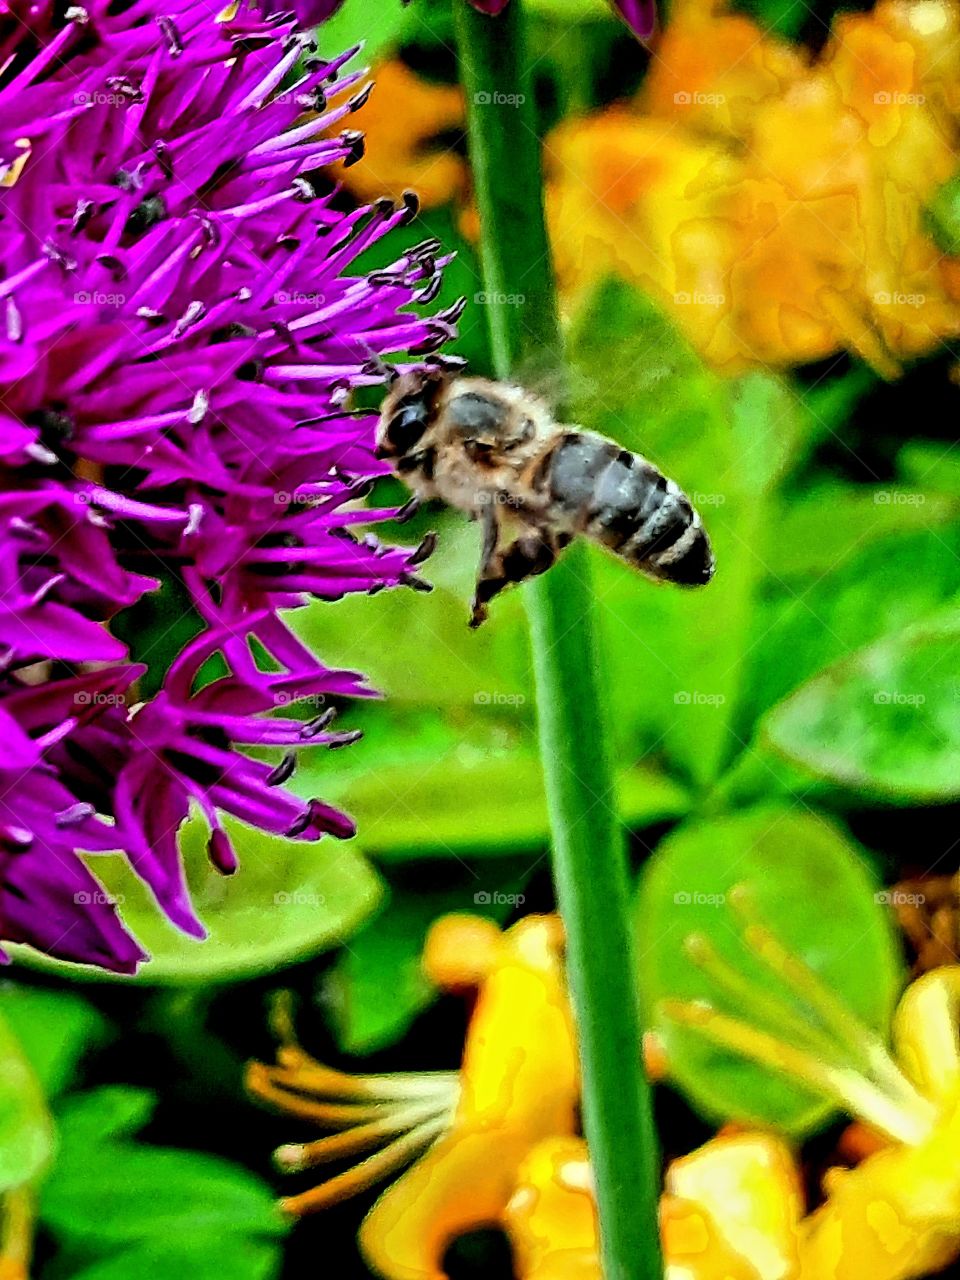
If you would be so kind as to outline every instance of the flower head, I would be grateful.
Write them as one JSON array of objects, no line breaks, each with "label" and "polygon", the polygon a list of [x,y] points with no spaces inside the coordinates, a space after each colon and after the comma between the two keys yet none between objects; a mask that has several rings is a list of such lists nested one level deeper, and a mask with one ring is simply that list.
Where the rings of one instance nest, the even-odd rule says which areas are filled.
[{"label": "flower head", "polygon": [[[368,91],[350,52],[324,61],[293,21],[235,3],[215,20],[203,5],[142,0],[120,7],[95,0],[60,19],[55,5],[15,6],[0,22],[0,207],[5,227],[0,266],[0,713],[12,744],[0,768],[0,937],[30,942],[56,954],[129,972],[141,956],[101,891],[92,910],[80,853],[122,849],[175,924],[199,936],[180,866],[175,833],[193,803],[209,818],[211,859],[226,873],[238,862],[217,813],[299,839],[351,835],[351,822],[321,801],[301,801],[282,789],[296,758],[275,767],[247,757],[246,746],[340,745],[352,736],[328,732],[328,720],[263,720],[263,713],[297,700],[369,695],[360,675],[326,669],[296,638],[281,614],[310,600],[421,582],[416,569],[426,550],[393,548],[351,531],[398,515],[357,503],[383,466],[373,456],[373,415],[348,408],[350,392],[386,380],[382,357],[406,350],[428,355],[453,335],[457,309],[425,316],[406,308],[434,297],[444,260],[435,241],[422,242],[376,273],[351,271],[357,256],[416,214],[414,196],[344,211],[324,168],[360,159],[364,143],[352,122]],[[140,706],[135,684],[142,673],[105,623],[172,578],[189,602],[198,636],[173,663],[155,700]]]},{"label": "flower head", "polygon": [[350,1170],[284,1202],[289,1212],[300,1214],[324,1208],[380,1180],[418,1156],[412,1167],[382,1195],[361,1226],[360,1245],[370,1265],[389,1280],[443,1280],[442,1254],[456,1235],[502,1219],[526,1154],[547,1136],[573,1134],[578,1090],[576,1051],[560,953],[560,926],[556,917],[528,917],[503,934],[490,922],[467,916],[449,916],[438,922],[427,939],[424,970],[441,988],[478,991],[459,1072],[357,1077],[335,1072],[308,1058],[286,1032],[276,1068],[253,1064],[247,1083],[257,1097],[292,1114],[345,1132],[310,1143],[279,1149],[280,1167],[297,1170],[377,1146],[383,1148]]}]

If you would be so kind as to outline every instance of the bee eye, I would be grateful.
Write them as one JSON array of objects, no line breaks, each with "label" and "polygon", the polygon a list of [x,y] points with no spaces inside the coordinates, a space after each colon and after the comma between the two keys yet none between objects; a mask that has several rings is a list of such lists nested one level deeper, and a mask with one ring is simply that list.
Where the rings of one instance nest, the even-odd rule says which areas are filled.
[{"label": "bee eye", "polygon": [[414,448],[423,435],[428,425],[426,406],[421,402],[401,407],[392,417],[387,426],[386,437],[396,454],[402,456]]}]

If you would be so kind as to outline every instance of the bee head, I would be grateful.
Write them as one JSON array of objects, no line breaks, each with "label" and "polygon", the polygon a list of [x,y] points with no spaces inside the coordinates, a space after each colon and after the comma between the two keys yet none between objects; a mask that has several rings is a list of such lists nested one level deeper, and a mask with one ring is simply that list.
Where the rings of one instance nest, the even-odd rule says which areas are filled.
[{"label": "bee head", "polygon": [[449,373],[437,367],[405,374],[394,379],[382,404],[376,436],[375,456],[382,460],[397,460],[413,452],[434,420],[438,402],[451,377]]}]

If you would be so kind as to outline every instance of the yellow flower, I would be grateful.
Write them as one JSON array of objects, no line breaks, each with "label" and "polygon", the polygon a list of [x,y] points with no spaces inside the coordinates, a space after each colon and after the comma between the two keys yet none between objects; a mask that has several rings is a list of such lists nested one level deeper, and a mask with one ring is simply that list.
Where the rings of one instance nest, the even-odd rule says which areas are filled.
[{"label": "yellow flower", "polygon": [[[894,1020],[892,1054],[761,927],[753,927],[751,942],[780,976],[789,980],[805,1009],[810,1045],[800,1035],[787,1043],[700,1003],[668,1005],[671,1016],[702,1031],[725,1047],[787,1073],[834,1098],[868,1123],[875,1137],[857,1168],[830,1170],[824,1180],[822,1204],[807,1213],[801,1171],[789,1144],[772,1132],[726,1132],[668,1166],[661,1206],[661,1229],[667,1280],[921,1280],[960,1255],[960,1064],[960,966],[937,969],[914,982],[904,994]],[[521,1280],[601,1280],[592,1180],[586,1145],[580,1139],[553,1137],[532,1149],[520,1167],[517,1186],[503,1216]],[[723,979],[722,965],[701,942],[699,949],[715,978]]]},{"label": "yellow flower", "polygon": [[295,1215],[325,1207],[380,1181],[419,1155],[412,1167],[382,1195],[362,1224],[359,1244],[370,1265],[389,1280],[441,1280],[443,1251],[453,1238],[474,1228],[499,1221],[514,1190],[520,1166],[532,1148],[551,1135],[573,1135],[579,1090],[575,1043],[563,972],[561,927],[556,917],[527,917],[503,934],[493,923],[469,916],[448,916],[435,924],[426,943],[424,969],[439,986],[452,990],[476,988],[477,994],[459,1073],[348,1076],[313,1061],[294,1041],[288,1024],[281,1022],[282,1045],[275,1068],[253,1063],[248,1076],[249,1087],[260,1099],[303,1118],[344,1131],[312,1143],[281,1148],[276,1157],[283,1168],[297,1170],[375,1147],[382,1148],[350,1170],[283,1204]]},{"label": "yellow flower", "polygon": [[960,7],[955,0],[881,0],[872,13],[839,16],[822,55],[812,62],[744,17],[715,14],[709,0],[687,0],[675,8],[636,104],[561,124],[547,140],[548,216],[560,278],[571,295],[612,270],[633,279],[657,297],[710,362],[734,373],[757,364],[780,365],[820,359],[843,347],[857,353],[885,376],[896,376],[901,363],[960,333],[956,264],[943,263],[923,224],[923,205],[956,168],[955,136],[960,103]]}]

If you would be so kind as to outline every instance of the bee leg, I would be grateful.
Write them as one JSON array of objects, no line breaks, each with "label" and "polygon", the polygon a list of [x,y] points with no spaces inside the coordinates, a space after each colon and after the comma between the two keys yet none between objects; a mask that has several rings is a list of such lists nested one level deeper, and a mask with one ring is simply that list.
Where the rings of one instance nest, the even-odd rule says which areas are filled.
[{"label": "bee leg", "polygon": [[507,587],[543,573],[553,565],[564,543],[563,539],[545,529],[523,534],[505,548],[493,552],[482,564],[476,588],[470,626],[475,629],[486,619],[488,602]]},{"label": "bee leg", "polygon": [[473,600],[470,627],[476,629],[488,616],[481,590],[482,583],[499,575],[497,548],[500,536],[500,526],[496,510],[491,503],[482,508],[478,516],[482,530],[482,542],[477,584]]}]

